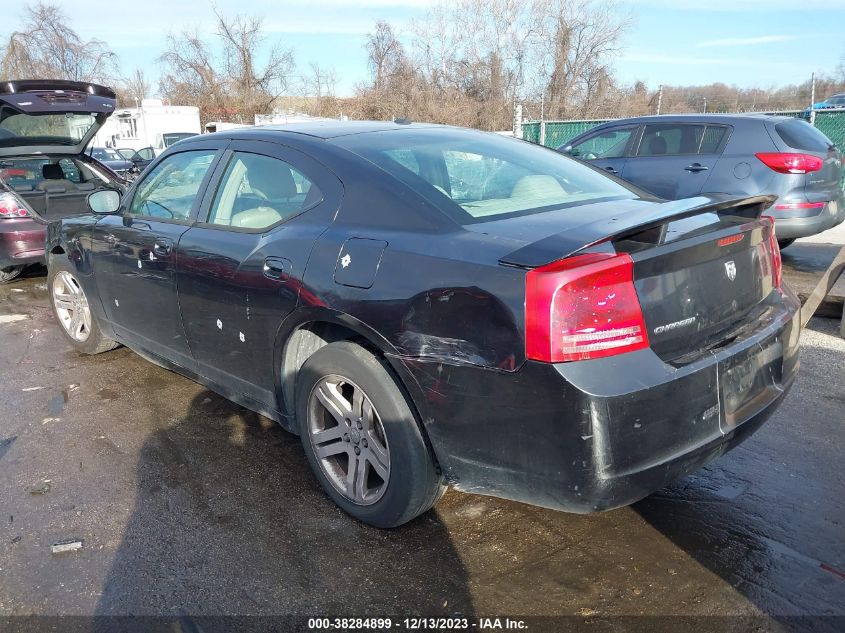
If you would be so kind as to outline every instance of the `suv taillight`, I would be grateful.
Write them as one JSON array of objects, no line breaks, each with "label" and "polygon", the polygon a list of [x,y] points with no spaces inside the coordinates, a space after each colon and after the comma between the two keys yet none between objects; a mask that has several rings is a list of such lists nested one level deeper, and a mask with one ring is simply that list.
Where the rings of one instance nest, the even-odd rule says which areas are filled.
[{"label": "suv taillight", "polygon": [[642,311],[633,281],[633,261],[628,254],[584,254],[558,261],[529,271],[526,277],[526,356],[530,359],[546,362],[560,362],[590,359],[615,355],[648,347],[649,343]]},{"label": "suv taillight", "polygon": [[769,221],[771,225],[768,239],[764,241],[759,245],[767,251],[767,256],[771,263],[772,282],[775,288],[780,288],[782,284],[782,259],[780,250],[776,235],[775,218],[768,216],[762,216],[764,219]]},{"label": "suv taillight", "polygon": [[11,218],[26,217],[30,216],[29,210],[23,201],[15,194],[11,192],[0,192],[0,219],[5,218]]},{"label": "suv taillight", "polygon": [[790,174],[804,174],[821,170],[823,163],[821,158],[811,155],[799,153],[758,153],[754,155],[769,168],[779,173]]}]

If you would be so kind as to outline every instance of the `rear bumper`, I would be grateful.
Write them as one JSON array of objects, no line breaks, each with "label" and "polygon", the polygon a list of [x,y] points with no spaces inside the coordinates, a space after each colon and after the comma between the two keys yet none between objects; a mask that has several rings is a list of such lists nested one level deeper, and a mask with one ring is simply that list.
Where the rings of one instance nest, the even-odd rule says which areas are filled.
[{"label": "rear bumper", "polygon": [[547,507],[581,513],[594,512],[630,504],[706,464],[747,438],[774,412],[790,388],[798,370],[799,301],[788,291],[780,304],[727,347],[706,353],[703,357],[681,368],[662,362],[650,349],[614,357],[556,365],[530,362],[514,373],[405,360],[404,365],[415,375],[423,401],[418,408],[445,477],[459,490],[502,497]]},{"label": "rear bumper", "polygon": [[813,236],[836,226],[845,220],[845,205],[835,204],[828,202],[823,209],[811,211],[816,215],[806,214],[801,214],[805,217],[797,217],[800,212],[771,210],[767,213],[776,219],[776,231],[778,239],[790,239]]},{"label": "rear bumper", "polygon": [[0,219],[0,268],[37,263],[45,263],[45,239],[46,235],[45,226],[29,218]]}]

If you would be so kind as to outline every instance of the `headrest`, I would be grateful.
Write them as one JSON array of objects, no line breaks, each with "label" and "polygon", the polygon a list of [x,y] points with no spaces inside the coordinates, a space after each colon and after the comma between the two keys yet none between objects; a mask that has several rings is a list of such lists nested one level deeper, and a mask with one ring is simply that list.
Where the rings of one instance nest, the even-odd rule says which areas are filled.
[{"label": "headrest", "polygon": [[559,197],[567,194],[557,179],[549,175],[530,175],[522,178],[516,183],[511,193],[511,197],[546,198]]},{"label": "headrest", "polygon": [[58,163],[45,163],[42,168],[42,175],[45,180],[62,180],[65,178],[64,173],[61,167]]},{"label": "headrest", "polygon": [[664,137],[654,136],[649,140],[649,155],[661,155],[666,154],[667,150],[667,143]]},{"label": "headrest", "polygon": [[261,193],[270,200],[295,197],[298,192],[294,179],[289,168],[279,161],[261,156],[254,159],[243,159],[247,169],[247,176],[251,190]]}]

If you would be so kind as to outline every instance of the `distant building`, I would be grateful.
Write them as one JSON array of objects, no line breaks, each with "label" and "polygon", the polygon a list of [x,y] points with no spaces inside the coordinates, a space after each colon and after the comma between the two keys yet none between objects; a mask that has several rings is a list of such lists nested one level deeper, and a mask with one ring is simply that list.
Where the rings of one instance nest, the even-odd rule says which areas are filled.
[{"label": "distant building", "polygon": [[177,106],[165,105],[161,99],[144,99],[137,108],[118,109],[107,121],[94,138],[93,145],[101,147],[129,148],[137,150],[150,147],[158,154],[173,142],[189,134],[199,134],[203,131],[200,121],[199,108],[192,106]]},{"label": "distant building", "polygon": [[[337,121],[338,118],[316,117],[300,113],[293,113],[275,112],[271,114],[259,114],[255,115],[255,126],[266,125],[284,125],[302,123],[309,123],[325,121]],[[346,120],[346,117],[342,117],[342,120]]]}]

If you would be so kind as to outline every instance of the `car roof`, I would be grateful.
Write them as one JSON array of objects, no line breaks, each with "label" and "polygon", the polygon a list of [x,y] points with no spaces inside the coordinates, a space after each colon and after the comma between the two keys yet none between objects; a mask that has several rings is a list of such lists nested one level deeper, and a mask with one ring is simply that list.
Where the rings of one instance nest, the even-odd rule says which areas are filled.
[{"label": "car roof", "polygon": [[635,123],[653,123],[670,122],[693,123],[711,123],[734,124],[738,121],[752,121],[769,120],[777,122],[794,119],[794,117],[760,113],[754,113],[732,114],[728,113],[700,114],[690,113],[692,114],[680,114],[648,115],[614,120],[604,124]]},{"label": "car roof", "polygon": [[239,128],[203,135],[203,138],[236,138],[241,139],[252,138],[256,139],[277,137],[280,133],[286,135],[293,134],[312,137],[324,140],[356,134],[405,130],[412,129],[416,130],[439,127],[448,127],[435,124],[399,122],[373,121],[318,121],[320,122],[297,123],[285,125],[270,125]]}]

